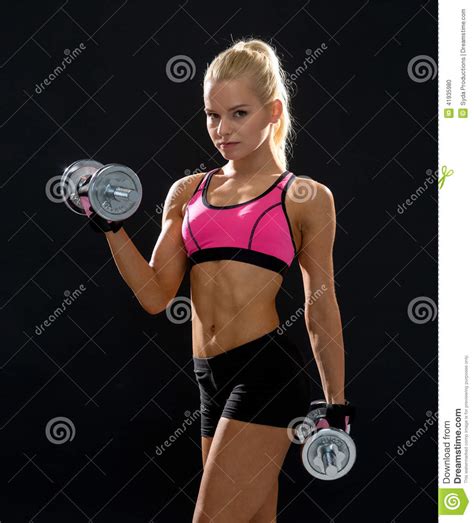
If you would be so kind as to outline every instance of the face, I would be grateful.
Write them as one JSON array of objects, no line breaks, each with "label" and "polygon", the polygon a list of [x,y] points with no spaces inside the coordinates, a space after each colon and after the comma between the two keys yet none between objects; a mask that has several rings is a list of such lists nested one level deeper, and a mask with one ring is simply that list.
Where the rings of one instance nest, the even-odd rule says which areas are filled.
[{"label": "face", "polygon": [[[282,109],[281,102],[277,99],[264,106],[260,102],[249,86],[246,79],[215,82],[207,81],[204,88],[204,105],[208,132],[214,144],[221,154],[226,158],[234,160],[244,157],[268,141],[271,135],[272,126],[278,122]],[[222,146],[222,142],[238,142],[234,145]]]}]

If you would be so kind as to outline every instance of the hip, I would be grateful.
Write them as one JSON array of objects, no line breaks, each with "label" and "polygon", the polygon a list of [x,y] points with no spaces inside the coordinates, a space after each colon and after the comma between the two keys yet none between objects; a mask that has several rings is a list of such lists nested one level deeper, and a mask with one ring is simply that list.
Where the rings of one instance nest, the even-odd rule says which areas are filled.
[{"label": "hip", "polygon": [[194,371],[199,382],[207,381],[208,384],[217,390],[228,386],[232,387],[240,383],[250,383],[263,386],[277,386],[294,381],[300,385],[309,386],[307,373],[304,369],[305,364],[302,352],[288,337],[285,333],[280,334],[278,328],[246,343],[214,356],[202,358],[193,357]]}]

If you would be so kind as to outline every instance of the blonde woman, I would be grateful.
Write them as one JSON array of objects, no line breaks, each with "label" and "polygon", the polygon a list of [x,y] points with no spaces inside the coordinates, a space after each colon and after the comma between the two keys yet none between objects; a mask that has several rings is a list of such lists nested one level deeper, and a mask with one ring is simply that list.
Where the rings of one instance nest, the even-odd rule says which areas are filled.
[{"label": "blonde woman", "polygon": [[208,133],[214,145],[226,161],[221,167],[179,179],[171,186],[164,206],[162,229],[149,263],[137,251],[122,228],[106,235],[120,272],[146,311],[154,315],[162,312],[176,295],[185,273],[189,267],[193,315],[192,334],[194,371],[200,392],[203,472],[193,522],[267,522],[276,520],[279,473],[291,443],[288,428],[293,420],[308,413],[310,401],[310,382],[300,350],[279,327],[280,321],[274,301],[293,258],[298,257],[306,297],[305,321],[322,382],[326,402],[337,405],[344,405],[344,353],[339,310],[334,290],[332,252],[335,230],[335,212],[332,194],[327,187],[307,177],[298,177],[288,170],[286,153],[293,130],[285,74],[273,47],[261,40],[240,40],[222,52],[209,64],[204,77],[204,107]]}]

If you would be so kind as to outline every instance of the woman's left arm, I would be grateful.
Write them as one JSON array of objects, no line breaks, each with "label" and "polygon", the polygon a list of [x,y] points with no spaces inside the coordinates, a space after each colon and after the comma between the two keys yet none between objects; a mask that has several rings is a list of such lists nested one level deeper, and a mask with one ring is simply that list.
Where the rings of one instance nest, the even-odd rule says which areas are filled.
[{"label": "woman's left arm", "polygon": [[[333,248],[336,226],[336,218],[334,200],[331,192],[326,186],[305,177],[299,184],[310,185],[305,189],[314,197],[301,202],[300,223],[302,235],[302,242],[298,257],[303,279],[305,298],[305,321],[313,352],[320,375],[326,402],[341,404],[345,403],[344,386],[344,349],[340,313],[335,292],[333,270]],[[298,186],[294,189],[298,193]]]}]

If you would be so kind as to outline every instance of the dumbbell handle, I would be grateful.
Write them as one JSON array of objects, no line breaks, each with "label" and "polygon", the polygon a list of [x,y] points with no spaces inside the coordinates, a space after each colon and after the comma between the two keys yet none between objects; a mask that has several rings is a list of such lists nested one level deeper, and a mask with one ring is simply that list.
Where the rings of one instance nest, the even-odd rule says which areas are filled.
[{"label": "dumbbell handle", "polygon": [[[112,197],[117,200],[126,200],[134,202],[138,201],[138,193],[133,189],[126,188],[114,186],[108,184],[105,190],[105,194],[109,197]],[[89,188],[89,183],[92,176],[90,174],[89,177],[84,180],[78,189],[79,196],[87,196]]]},{"label": "dumbbell handle", "polygon": [[138,201],[138,193],[133,189],[118,187],[108,185],[106,189],[105,188],[105,193],[107,196],[115,198],[117,200],[127,200],[131,202],[134,202]]},{"label": "dumbbell handle", "polygon": [[325,474],[332,477],[336,475],[338,471],[336,460],[336,455],[331,445],[325,445],[322,449],[321,459],[322,459]]}]

